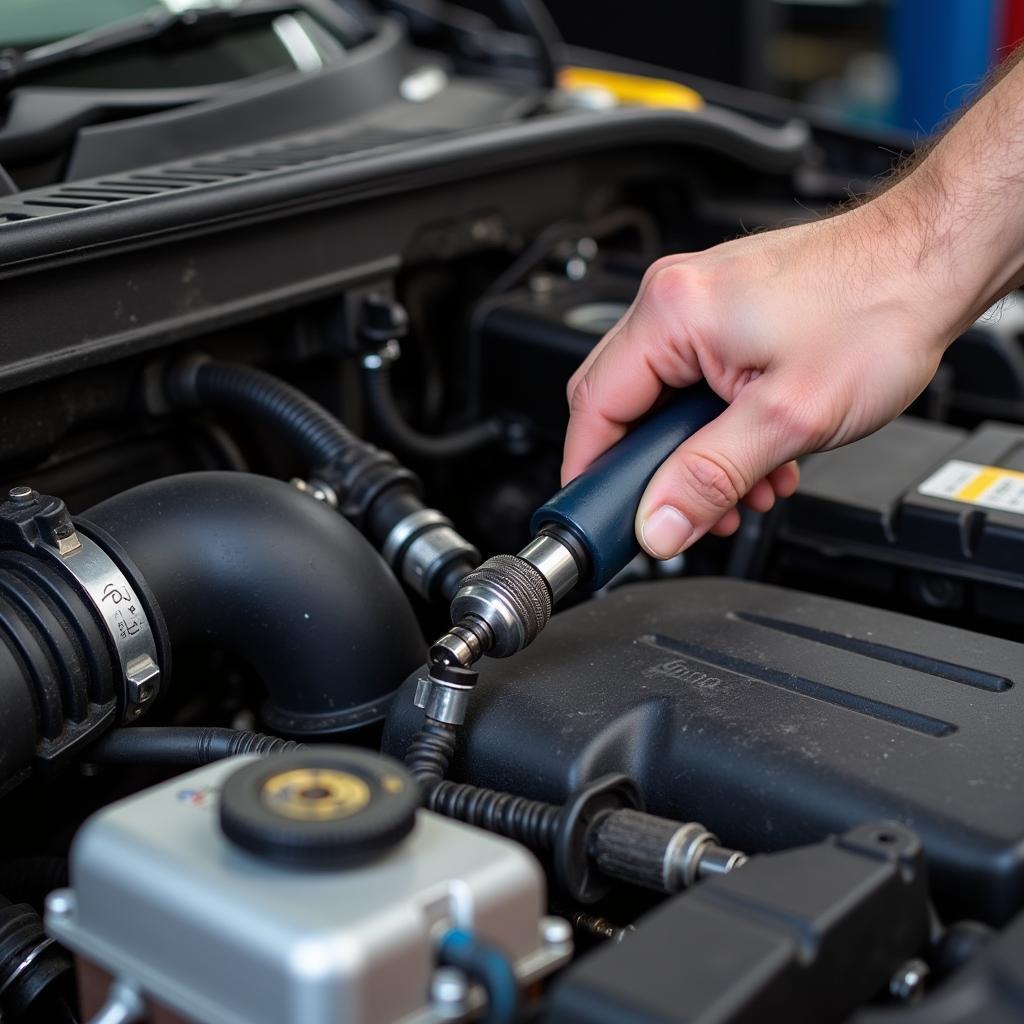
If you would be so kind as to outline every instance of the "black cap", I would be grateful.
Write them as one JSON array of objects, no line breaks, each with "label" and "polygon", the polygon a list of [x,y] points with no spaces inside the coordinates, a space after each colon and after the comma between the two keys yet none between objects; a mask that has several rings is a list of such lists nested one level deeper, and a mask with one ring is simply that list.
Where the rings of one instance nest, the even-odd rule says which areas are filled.
[{"label": "black cap", "polygon": [[251,853],[279,864],[310,868],[341,868],[357,865],[387,852],[413,829],[418,801],[418,787],[402,764],[384,755],[337,746],[326,746],[277,755],[244,766],[227,778],[220,797],[220,826],[229,839]]}]

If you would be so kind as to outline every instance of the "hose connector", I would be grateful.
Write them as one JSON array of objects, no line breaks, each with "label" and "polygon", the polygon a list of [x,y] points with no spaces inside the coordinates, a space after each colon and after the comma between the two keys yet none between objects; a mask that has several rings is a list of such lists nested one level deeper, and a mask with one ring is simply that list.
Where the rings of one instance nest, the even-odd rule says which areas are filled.
[{"label": "hose connector", "polygon": [[489,559],[465,577],[456,592],[450,608],[454,627],[431,648],[431,660],[468,667],[484,654],[505,658],[527,647],[548,623],[554,604],[573,589],[584,571],[578,546],[556,529],[545,529],[516,555],[498,555]]}]

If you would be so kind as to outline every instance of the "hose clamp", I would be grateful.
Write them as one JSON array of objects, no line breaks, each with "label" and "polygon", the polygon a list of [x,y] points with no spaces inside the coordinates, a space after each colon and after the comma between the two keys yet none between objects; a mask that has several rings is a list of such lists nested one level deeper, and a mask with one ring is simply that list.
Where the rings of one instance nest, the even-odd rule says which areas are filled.
[{"label": "hose clamp", "polygon": [[138,718],[151,704],[159,693],[161,678],[156,640],[142,602],[125,575],[103,548],[84,534],[73,531],[50,547],[63,570],[75,580],[84,592],[102,620],[118,657],[125,684],[125,697],[122,719],[126,723]]},{"label": "hose clamp", "polygon": [[46,937],[36,944],[28,953],[9,976],[0,988],[0,999],[4,995],[35,961],[44,952],[55,943],[55,939],[51,937]]},{"label": "hose clamp", "polygon": [[475,671],[459,666],[435,664],[429,666],[427,675],[418,679],[414,700],[415,706],[423,710],[426,718],[454,726],[462,725],[465,719],[470,698],[478,676]]}]

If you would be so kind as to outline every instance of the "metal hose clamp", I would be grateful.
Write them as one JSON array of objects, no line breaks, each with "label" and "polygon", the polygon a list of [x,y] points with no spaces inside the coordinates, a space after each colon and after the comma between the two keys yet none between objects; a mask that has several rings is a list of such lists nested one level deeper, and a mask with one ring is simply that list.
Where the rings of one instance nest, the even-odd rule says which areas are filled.
[{"label": "metal hose clamp", "polygon": [[140,716],[158,695],[161,680],[156,639],[142,603],[126,576],[102,547],[83,534],[72,531],[50,547],[54,554],[54,559],[85,593],[102,620],[116,650],[125,684],[125,702],[122,715],[123,722],[129,722]]}]

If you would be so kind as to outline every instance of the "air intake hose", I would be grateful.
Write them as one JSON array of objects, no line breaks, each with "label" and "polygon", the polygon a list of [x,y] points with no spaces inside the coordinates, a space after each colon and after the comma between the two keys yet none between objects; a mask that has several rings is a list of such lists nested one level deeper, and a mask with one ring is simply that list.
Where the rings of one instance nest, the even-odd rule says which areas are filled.
[{"label": "air intake hose", "polygon": [[142,717],[171,682],[171,651],[214,643],[248,664],[267,687],[265,719],[275,731],[301,736],[339,733],[381,720],[396,685],[422,661],[423,640],[408,600],[377,554],[358,532],[330,509],[280,481],[241,473],[194,473],[145,484],[105,501],[74,521],[61,501],[20,486],[0,506],[0,794],[30,771],[87,747],[115,724],[129,724]]},{"label": "air intake hose", "polygon": [[88,512],[82,527],[113,538],[137,567],[157,600],[174,649],[213,641],[248,663],[261,678],[269,694],[263,717],[274,730],[293,735],[334,734],[382,719],[396,685],[422,660],[423,639],[408,600],[377,554],[358,532],[329,508],[280,481],[249,474],[205,471],[165,478],[136,487],[99,504]]}]

